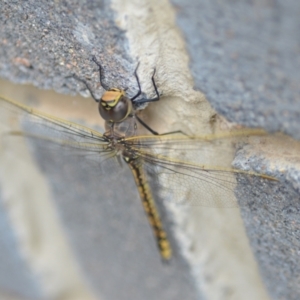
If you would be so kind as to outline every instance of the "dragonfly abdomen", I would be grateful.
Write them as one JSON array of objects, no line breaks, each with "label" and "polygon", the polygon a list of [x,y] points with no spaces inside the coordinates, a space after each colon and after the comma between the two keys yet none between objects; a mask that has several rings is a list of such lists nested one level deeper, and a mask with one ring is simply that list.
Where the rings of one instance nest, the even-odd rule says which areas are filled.
[{"label": "dragonfly abdomen", "polygon": [[152,227],[157,243],[160,253],[163,259],[168,260],[172,257],[172,251],[170,243],[168,239],[167,234],[164,229],[154,200],[151,193],[149,185],[146,179],[144,171],[141,165],[138,161],[138,159],[128,160],[128,162],[134,177],[143,205],[146,214]]}]

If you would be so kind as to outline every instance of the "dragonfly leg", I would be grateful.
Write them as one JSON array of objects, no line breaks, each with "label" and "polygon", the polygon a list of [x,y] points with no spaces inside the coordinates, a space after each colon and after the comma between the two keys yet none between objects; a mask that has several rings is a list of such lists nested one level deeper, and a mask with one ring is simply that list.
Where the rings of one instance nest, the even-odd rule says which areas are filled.
[{"label": "dragonfly leg", "polygon": [[137,94],[132,98],[131,97],[131,101],[135,104],[140,104],[157,101],[160,99],[160,95],[157,88],[155,81],[154,76],[156,72],[156,68],[154,68],[154,70],[153,74],[151,78],[156,95],[156,97],[152,98],[144,98],[136,100],[135,100],[141,93],[141,88],[138,76],[136,71],[139,65],[138,65],[136,69],[135,74],[139,88],[139,90]]},{"label": "dragonfly leg", "polygon": [[150,127],[136,115],[135,116],[139,123],[154,135],[159,135],[159,133],[155,131]]},{"label": "dragonfly leg", "polygon": [[97,98],[96,97],[93,92],[91,88],[87,82],[79,77],[75,74],[72,75],[67,77],[72,77],[78,81],[83,83],[90,93],[93,99],[97,102],[98,102],[101,100]]},{"label": "dragonfly leg", "polygon": [[97,60],[95,56],[93,56],[92,59],[94,63],[98,66],[99,74],[99,80],[101,84],[101,85],[106,91],[110,89],[102,80],[103,76],[102,77],[103,73],[103,69],[101,65]]},{"label": "dragonfly leg", "polygon": [[168,132],[161,134],[160,134],[156,131],[154,130],[150,127],[142,120],[136,115],[135,116],[139,123],[143,126],[154,135],[159,135],[161,136],[166,135],[177,134],[179,133],[183,135],[188,136],[187,134],[180,130]]},{"label": "dragonfly leg", "polygon": [[188,137],[190,136],[181,130],[177,130],[175,131],[167,132],[159,135],[162,135],[160,136],[166,135],[179,134],[179,133]]},{"label": "dragonfly leg", "polygon": [[137,94],[133,97],[131,99],[132,103],[139,95],[140,97],[141,92],[141,88],[138,75],[137,73],[137,69],[138,69],[140,63],[138,63],[136,68],[134,72],[134,75],[136,78],[138,86],[138,90]]}]

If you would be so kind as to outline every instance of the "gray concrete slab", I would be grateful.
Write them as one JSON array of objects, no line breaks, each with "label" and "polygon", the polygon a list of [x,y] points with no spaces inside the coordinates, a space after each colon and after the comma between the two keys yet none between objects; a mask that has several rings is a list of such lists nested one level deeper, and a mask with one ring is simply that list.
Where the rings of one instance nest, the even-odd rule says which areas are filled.
[{"label": "gray concrete slab", "polygon": [[[258,143],[241,149],[235,159],[236,166],[257,171],[264,169],[268,170],[273,176],[280,179],[280,183],[276,181],[272,183],[257,179],[253,182],[240,178],[240,184],[237,192],[241,201],[242,209],[241,211],[251,245],[259,263],[261,272],[272,299],[298,299],[299,283],[298,269],[299,267],[299,250],[300,246],[299,231],[300,227],[298,213],[299,209],[300,189],[299,178],[300,174],[299,169],[299,155],[300,147],[298,142],[288,139],[282,140],[282,137],[278,137],[276,142],[272,144],[269,137],[265,142],[268,146],[262,151],[260,156],[254,156],[262,145]],[[276,153],[276,159],[274,156],[274,148]]]},{"label": "gray concrete slab", "polygon": [[[216,110],[230,120],[247,126],[262,127],[271,132],[282,131],[299,140],[299,125],[300,127],[299,84],[300,75],[299,68],[299,16],[300,7],[298,1],[275,2],[271,1],[241,1],[237,2],[227,1],[186,1],[174,0],[172,2],[177,12],[177,22],[184,36],[190,57],[190,67],[194,77],[195,88],[201,90]],[[297,143],[285,138],[274,137],[260,144],[241,150],[235,160],[235,165],[245,170],[253,170],[271,175],[282,180],[281,184],[262,181],[244,182],[243,187],[238,193],[241,205],[247,203],[242,208],[242,215],[251,245],[258,261],[262,276],[272,299],[299,299],[299,278],[296,274],[299,266],[299,219],[297,215],[300,197],[299,188],[299,147]]]},{"label": "gray concrete slab", "polygon": [[295,0],[283,1],[241,1],[235,2],[229,1],[187,0],[189,1],[171,0],[177,11],[177,22],[183,33],[187,43],[187,48],[190,55],[190,67],[194,77],[195,88],[202,91],[216,110],[230,120],[251,127],[262,127],[270,131],[282,131],[298,139],[300,138],[299,129],[300,116],[299,91],[300,72],[299,51],[300,40],[298,35],[300,23],[299,19],[300,7],[299,1]]},{"label": "gray concrete slab", "polygon": [[[0,33],[1,45],[0,51],[1,56],[0,67],[1,77],[20,83],[30,83],[41,88],[52,89],[61,92],[70,92],[66,85],[70,84],[74,94],[74,84],[70,83],[65,77],[74,73],[80,76],[90,76],[98,67],[90,60],[94,54],[103,62],[104,70],[114,70],[112,75],[109,71],[106,75],[107,84],[115,84],[120,87],[128,83],[131,74],[135,67],[128,52],[128,44],[123,31],[118,28],[114,21],[114,13],[110,7],[110,1],[67,1],[63,3],[32,0],[20,3],[8,1],[1,4],[1,15],[5,16],[4,23]],[[99,80],[96,71],[93,78],[95,85]],[[83,86],[78,84],[78,90]]]},{"label": "gray concrete slab", "polygon": [[17,297],[20,296],[25,299],[42,299],[43,292],[40,288],[40,284],[37,275],[32,271],[18,245],[18,240],[15,235],[17,234],[11,226],[2,197],[0,199],[0,264],[1,268],[0,277],[0,296],[4,291],[9,295]]}]

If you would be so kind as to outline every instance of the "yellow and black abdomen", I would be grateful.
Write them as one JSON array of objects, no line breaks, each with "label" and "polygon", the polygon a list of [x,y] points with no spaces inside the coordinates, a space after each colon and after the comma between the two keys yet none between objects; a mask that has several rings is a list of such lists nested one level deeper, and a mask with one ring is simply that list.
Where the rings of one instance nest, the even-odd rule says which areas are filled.
[{"label": "yellow and black abdomen", "polygon": [[168,260],[172,257],[172,251],[171,246],[166,233],[164,229],[154,200],[142,166],[137,157],[136,159],[132,159],[127,162],[129,165],[134,176],[135,181],[143,204],[144,209],[147,215],[155,236],[160,253],[163,259]]}]

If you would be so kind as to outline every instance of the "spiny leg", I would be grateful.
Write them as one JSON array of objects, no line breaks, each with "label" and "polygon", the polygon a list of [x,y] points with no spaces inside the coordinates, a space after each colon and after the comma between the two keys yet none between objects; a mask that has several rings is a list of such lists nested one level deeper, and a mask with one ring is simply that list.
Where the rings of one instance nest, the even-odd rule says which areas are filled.
[{"label": "spiny leg", "polygon": [[136,115],[135,116],[139,123],[154,135],[159,135],[159,133],[155,131],[150,127]]},{"label": "spiny leg", "polygon": [[[156,74],[156,68],[154,68],[154,70],[153,74],[151,78],[153,84],[154,90],[155,88],[156,97],[152,98],[144,98],[136,100],[135,100],[141,93],[141,89],[139,79],[137,74],[135,70],[135,76],[136,76],[139,88],[139,92],[130,100],[135,104],[140,104],[157,101],[160,99],[160,95],[157,88],[154,78],[155,72]],[[136,69],[137,71],[137,68]]]},{"label": "spiny leg", "polygon": [[93,99],[98,103],[100,101],[100,97],[99,99],[97,98],[96,97],[93,92],[91,88],[87,82],[79,77],[75,74],[72,75],[67,77],[72,77],[78,81],[83,83],[90,93]]},{"label": "spiny leg", "polygon": [[138,86],[138,90],[137,94],[133,97],[131,99],[132,103],[139,95],[140,97],[141,92],[141,88],[139,80],[137,73],[137,69],[138,69],[140,63],[138,63],[136,68],[134,72],[134,74],[136,78]]},{"label": "spiny leg", "polygon": [[159,134],[158,132],[154,130],[150,127],[136,115],[135,116],[139,123],[154,135],[161,135],[159,136],[167,135],[178,134],[178,133],[182,134],[186,136],[188,136],[187,134],[180,130],[173,131],[164,133],[163,134]]},{"label": "spiny leg", "polygon": [[98,67],[99,69],[99,80],[101,84],[101,85],[105,90],[109,90],[109,88],[102,80],[103,69],[101,65],[97,60],[95,56],[93,56],[92,59]]},{"label": "spiny leg", "polygon": [[[155,101],[158,101],[160,97],[155,83],[154,76],[156,72],[156,70],[155,68],[151,79],[156,93],[157,95],[157,97],[151,99],[147,99],[145,98],[134,101],[141,93],[141,88],[139,80],[137,73],[137,70],[139,66],[139,62],[134,73],[138,84],[138,88],[139,88],[138,92],[131,100],[133,103],[138,104]],[[149,126],[136,115],[136,118],[140,124],[153,134],[155,135],[159,135],[160,134],[149,127]]]}]

